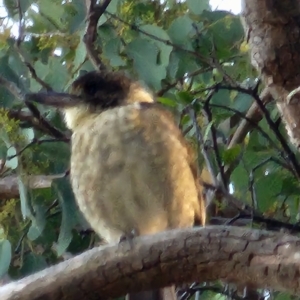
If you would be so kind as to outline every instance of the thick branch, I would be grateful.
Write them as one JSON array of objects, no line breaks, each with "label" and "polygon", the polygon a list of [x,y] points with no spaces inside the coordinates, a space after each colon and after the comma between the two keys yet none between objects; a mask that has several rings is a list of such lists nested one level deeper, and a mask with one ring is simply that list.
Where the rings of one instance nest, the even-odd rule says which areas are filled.
[{"label": "thick branch", "polygon": [[95,248],[76,257],[23,279],[4,286],[0,289],[0,299],[5,300],[20,299],[24,300],[51,299],[104,299],[121,296],[128,292],[165,286],[173,283],[177,284],[194,281],[210,281],[220,279],[225,282],[231,282],[243,286],[258,288],[271,288],[281,291],[288,291],[295,294],[300,294],[299,252],[300,248],[300,239],[294,236],[278,233],[231,227],[219,227],[198,228],[165,232],[152,236],[146,236],[135,238],[132,242],[124,241],[117,245],[109,245],[102,248]]},{"label": "thick branch", "polygon": [[243,8],[242,17],[245,33],[251,49],[251,61],[253,66],[258,70],[271,93],[273,98],[277,101],[277,106],[285,122],[287,131],[292,142],[298,147],[300,147],[300,127],[299,123],[300,103],[300,95],[297,89],[300,85],[300,75],[299,68],[294,67],[300,65],[299,42],[299,35],[300,25],[299,18],[300,8],[298,0],[275,1],[263,0],[242,0],[242,6]]}]

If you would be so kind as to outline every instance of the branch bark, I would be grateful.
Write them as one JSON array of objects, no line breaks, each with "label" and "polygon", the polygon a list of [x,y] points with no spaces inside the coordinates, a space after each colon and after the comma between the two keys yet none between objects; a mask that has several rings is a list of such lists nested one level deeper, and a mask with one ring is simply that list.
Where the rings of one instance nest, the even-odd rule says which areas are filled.
[{"label": "branch bark", "polygon": [[269,89],[273,97],[277,102],[277,106],[286,125],[286,129],[292,142],[298,147],[300,147],[300,126],[299,122],[300,106],[300,94],[298,88],[300,85],[300,73],[299,68],[294,67],[300,65],[300,52],[299,54],[300,41],[299,37],[300,27],[299,17],[300,11],[300,2],[297,0],[273,1],[265,0],[243,0],[242,5],[243,9],[242,14],[242,21],[244,26],[245,34],[251,50],[251,60],[252,64],[260,73],[266,85]]},{"label": "branch bark", "polygon": [[219,279],[225,282],[253,288],[272,288],[279,291],[287,291],[294,294],[300,294],[299,252],[300,248],[300,238],[286,234],[231,227],[210,226],[212,227],[170,231],[151,236],[136,237],[132,242],[124,241],[117,245],[110,245],[90,250],[78,256],[18,281],[7,284],[0,289],[0,299],[5,300],[20,299],[25,300],[50,299],[106,299],[110,297],[117,297],[127,293],[161,287],[172,284],[195,281],[213,281]]}]

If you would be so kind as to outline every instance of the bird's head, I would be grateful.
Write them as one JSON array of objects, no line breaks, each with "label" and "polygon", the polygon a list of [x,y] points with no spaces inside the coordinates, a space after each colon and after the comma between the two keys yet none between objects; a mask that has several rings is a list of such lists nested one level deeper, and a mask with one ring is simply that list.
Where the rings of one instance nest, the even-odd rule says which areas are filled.
[{"label": "bird's head", "polygon": [[114,108],[119,106],[131,104],[138,102],[153,102],[154,100],[152,95],[137,82],[130,79],[121,73],[113,72],[100,72],[94,71],[85,74],[77,79],[73,82],[68,93],[57,93],[53,92],[45,93],[30,93],[26,95],[26,101],[31,101],[51,106],[56,107],[62,110],[65,116],[65,120],[68,127],[73,130],[79,125],[81,121],[93,115],[98,114],[106,110]]}]

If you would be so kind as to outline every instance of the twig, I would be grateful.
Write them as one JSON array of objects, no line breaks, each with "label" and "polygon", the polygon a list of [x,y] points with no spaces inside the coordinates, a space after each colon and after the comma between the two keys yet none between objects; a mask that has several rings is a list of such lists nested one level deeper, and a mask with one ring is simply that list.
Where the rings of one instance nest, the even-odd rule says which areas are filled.
[{"label": "twig", "polygon": [[235,90],[242,93],[252,96],[253,98],[256,102],[259,108],[263,113],[270,128],[274,133],[278,140],[282,148],[286,154],[292,166],[293,167],[298,178],[300,178],[300,166],[295,155],[292,151],[284,137],[278,129],[276,125],[271,118],[267,109],[257,93],[257,89],[249,89],[239,86],[226,86],[218,83],[216,84],[207,88],[195,91],[192,93],[199,93],[204,92],[210,90],[224,89],[227,90]]},{"label": "twig", "polygon": [[26,100],[26,104],[28,108],[29,108],[33,115],[39,122],[51,135],[52,136],[56,138],[61,139],[65,138],[65,135],[59,130],[53,126],[41,115],[39,110],[37,109],[35,105],[27,101]]},{"label": "twig", "polygon": [[8,110],[8,117],[14,119],[18,120],[22,122],[26,122],[32,127],[39,131],[47,134],[55,138],[59,138],[57,136],[53,135],[53,132],[48,130],[48,127],[45,127],[41,122],[40,124],[39,120],[34,117],[31,112],[18,110]]},{"label": "twig", "polygon": [[165,93],[178,84],[178,82],[183,81],[187,79],[192,78],[197,75],[202,74],[211,70],[213,68],[209,67],[207,68],[201,68],[194,71],[177,79],[176,80],[175,82],[167,84],[167,85],[155,94],[159,97],[160,97],[164,95],[164,93]]},{"label": "twig", "polygon": [[87,0],[91,2],[90,3],[90,4],[88,12],[88,23],[85,35],[84,34],[83,40],[85,44],[88,57],[94,66],[96,70],[100,70],[104,68],[104,66],[101,60],[98,55],[99,55],[98,51],[95,48],[94,43],[97,37],[97,26],[99,18],[102,16],[109,4],[110,4],[111,0],[104,0],[102,4],[103,5],[96,5],[97,1],[95,0]]},{"label": "twig", "polygon": [[41,140],[33,139],[30,143],[25,146],[19,151],[15,154],[7,157],[8,161],[9,160],[20,155],[26,150],[32,146],[35,145],[40,145],[44,143],[59,142],[69,142],[70,139],[65,137],[64,138],[58,139],[45,139]]},{"label": "twig", "polygon": [[161,42],[176,49],[183,51],[192,55],[198,58],[203,62],[211,66],[211,61],[207,58],[201,54],[199,52],[190,50],[179,45],[173,43],[169,40],[164,39],[156,36],[145,31],[141,29],[136,25],[128,22],[122,19],[116,15],[107,11],[104,13],[119,21],[131,28],[131,29],[151,38],[154,40]]},{"label": "twig", "polygon": [[[224,167],[219,150],[218,144],[217,141],[217,135],[216,130],[214,125],[212,124],[210,129],[211,131],[213,146],[214,151],[216,160],[220,174],[222,182],[224,188],[227,189],[227,180],[225,176]],[[208,123],[212,123],[212,114],[209,105],[210,101],[214,95],[215,91],[211,91],[208,95],[204,103],[203,109],[206,114],[208,121]]]}]

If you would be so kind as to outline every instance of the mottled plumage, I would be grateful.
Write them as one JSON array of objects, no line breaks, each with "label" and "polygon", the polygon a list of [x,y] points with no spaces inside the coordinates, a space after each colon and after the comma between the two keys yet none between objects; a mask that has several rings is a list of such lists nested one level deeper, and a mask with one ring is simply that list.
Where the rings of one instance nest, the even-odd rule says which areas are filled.
[{"label": "mottled plumage", "polygon": [[[71,87],[70,94],[76,96],[72,106],[72,101],[67,101],[63,109],[67,126],[72,130],[71,180],[74,193],[80,209],[95,231],[109,242],[118,242],[122,235],[128,235],[134,230],[140,234],[151,234],[168,229],[189,227],[193,226],[195,218],[202,218],[202,223],[206,222],[204,205],[196,178],[196,170],[193,154],[185,142],[170,113],[154,103],[152,95],[137,83],[118,73],[105,73],[91,72],[77,79]],[[163,299],[171,299],[175,297],[173,290],[173,297],[166,297]],[[153,295],[149,299],[160,299]],[[130,299],[143,299],[139,297]]]}]

